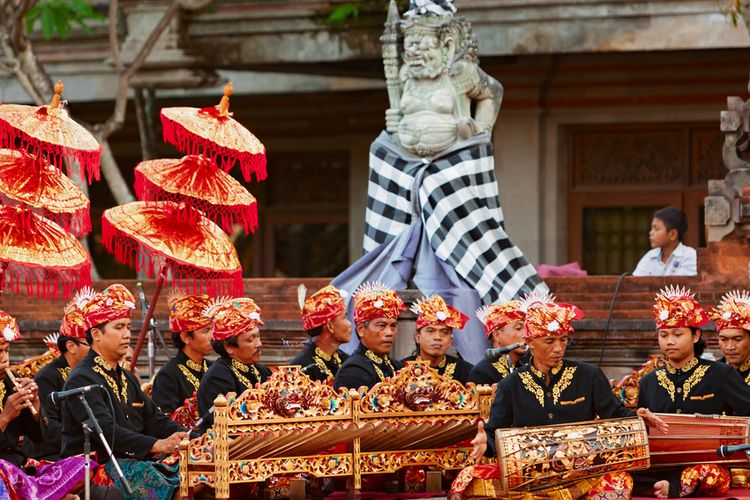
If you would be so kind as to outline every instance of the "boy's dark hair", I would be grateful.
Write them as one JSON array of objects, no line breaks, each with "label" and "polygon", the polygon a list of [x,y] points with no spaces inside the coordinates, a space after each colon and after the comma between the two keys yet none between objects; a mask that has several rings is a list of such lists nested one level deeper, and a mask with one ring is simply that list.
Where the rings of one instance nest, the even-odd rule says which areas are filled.
[{"label": "boy's dark hair", "polygon": [[682,241],[687,230],[688,224],[687,215],[681,209],[671,206],[670,206],[654,211],[653,217],[662,221],[668,231],[676,229],[679,241]]},{"label": "boy's dark hair", "polygon": [[698,341],[693,344],[694,348],[694,353],[695,357],[700,358],[704,352],[706,347],[706,343],[702,336],[702,332],[699,328],[690,328],[694,335],[695,332],[701,334],[701,336]]},{"label": "boy's dark hair", "polygon": [[238,347],[238,336],[233,336],[222,340],[212,340],[211,343],[212,347],[217,354],[224,357],[228,357],[229,355],[225,348],[225,344],[234,347]]}]

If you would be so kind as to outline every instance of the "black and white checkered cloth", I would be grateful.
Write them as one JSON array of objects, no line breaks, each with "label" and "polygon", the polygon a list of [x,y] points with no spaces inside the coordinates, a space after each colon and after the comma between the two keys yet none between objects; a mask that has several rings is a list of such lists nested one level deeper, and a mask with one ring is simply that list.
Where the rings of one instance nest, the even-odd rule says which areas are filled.
[{"label": "black and white checkered cloth", "polygon": [[[473,138],[430,160],[406,156],[385,132],[371,144],[364,250],[366,254],[381,244],[397,236],[408,228],[415,213],[419,213],[433,250],[438,257],[452,266],[460,276],[476,290],[484,303],[512,300],[536,290],[547,291],[547,287],[518,247],[513,244],[505,230],[497,183],[495,177],[491,143],[487,134]],[[415,205],[412,195],[417,189],[418,182],[418,205]]]}]

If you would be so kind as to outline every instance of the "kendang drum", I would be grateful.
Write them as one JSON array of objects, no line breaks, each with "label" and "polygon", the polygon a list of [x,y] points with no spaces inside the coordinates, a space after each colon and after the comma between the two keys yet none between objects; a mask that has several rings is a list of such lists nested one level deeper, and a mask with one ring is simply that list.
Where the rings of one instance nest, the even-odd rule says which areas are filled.
[{"label": "kendang drum", "polygon": [[535,427],[500,429],[496,431],[496,447],[503,494],[512,491],[530,491],[564,485],[583,479],[617,471],[648,469],[650,463],[647,431],[643,419],[636,417],[618,419],[598,420],[584,422]]},{"label": "kendang drum", "polygon": [[653,466],[671,466],[710,463],[733,464],[738,463],[749,464],[748,456],[744,452],[728,454],[725,458],[719,455],[717,450],[722,446],[736,446],[750,443],[750,417],[734,417],[714,415],[657,414],[669,427],[668,433],[664,434],[654,429],[649,429],[649,444],[651,452],[651,461]]}]

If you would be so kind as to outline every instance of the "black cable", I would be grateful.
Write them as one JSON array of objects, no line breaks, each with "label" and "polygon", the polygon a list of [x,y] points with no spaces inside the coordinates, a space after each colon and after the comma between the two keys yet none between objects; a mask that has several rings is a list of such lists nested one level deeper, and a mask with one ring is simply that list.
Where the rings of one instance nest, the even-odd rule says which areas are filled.
[{"label": "black cable", "polygon": [[598,364],[600,369],[603,361],[604,352],[606,345],[611,319],[617,296],[619,292],[623,279],[632,273],[626,272],[619,276],[614,289],[606,322],[602,342]]}]

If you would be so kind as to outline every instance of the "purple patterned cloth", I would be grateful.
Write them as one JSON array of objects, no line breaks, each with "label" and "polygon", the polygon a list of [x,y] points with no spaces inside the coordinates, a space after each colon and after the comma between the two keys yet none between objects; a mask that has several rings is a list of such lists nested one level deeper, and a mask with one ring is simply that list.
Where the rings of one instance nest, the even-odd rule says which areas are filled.
[{"label": "purple patterned cloth", "polygon": [[[0,470],[6,479],[8,488],[22,499],[47,500],[59,500],[84,482],[85,476],[85,461],[83,456],[74,456],[51,463],[32,468],[34,474],[28,474],[22,469],[4,460],[0,460]],[[91,465],[92,471],[98,465],[92,461]]]}]

